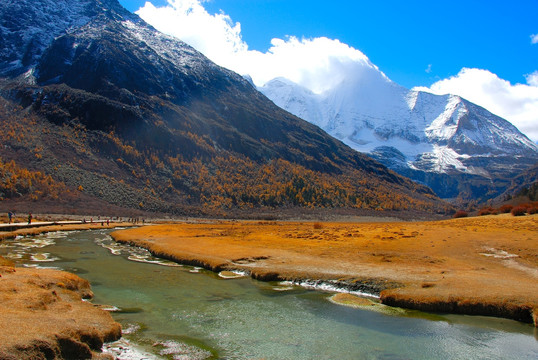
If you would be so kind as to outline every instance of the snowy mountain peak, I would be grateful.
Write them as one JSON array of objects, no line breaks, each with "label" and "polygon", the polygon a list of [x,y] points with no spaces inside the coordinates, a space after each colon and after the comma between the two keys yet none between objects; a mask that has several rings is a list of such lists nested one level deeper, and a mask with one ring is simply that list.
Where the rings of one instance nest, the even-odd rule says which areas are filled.
[{"label": "snowy mountain peak", "polygon": [[[408,176],[419,173],[456,174],[494,178],[500,173],[506,174],[531,165],[538,160],[538,147],[509,122],[456,95],[437,95],[420,91],[409,90],[393,82],[375,67],[358,65],[340,85],[320,94],[316,94],[286,79],[274,79],[258,89],[281,107],[300,117],[317,125],[356,150],[370,154],[389,167]],[[429,183],[441,196],[450,197],[455,195],[454,191],[445,191],[434,184]],[[419,175],[414,179],[422,181],[431,175]],[[519,158],[517,162],[508,160],[515,157]]]},{"label": "snowy mountain peak", "polygon": [[130,19],[134,21],[141,21],[138,17],[124,9],[117,0],[36,0],[32,1],[4,0],[0,4],[0,54],[0,76],[16,76],[29,72],[33,69],[45,50],[52,42],[56,38],[88,23],[99,16]]}]

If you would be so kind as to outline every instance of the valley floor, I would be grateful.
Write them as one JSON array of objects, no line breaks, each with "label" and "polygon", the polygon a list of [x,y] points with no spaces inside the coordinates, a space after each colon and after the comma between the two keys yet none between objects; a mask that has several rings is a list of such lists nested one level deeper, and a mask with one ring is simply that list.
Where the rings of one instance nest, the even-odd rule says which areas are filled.
[{"label": "valley floor", "polygon": [[439,221],[421,222],[360,223],[223,221],[157,225],[118,231],[112,234],[117,241],[129,243],[149,249],[155,255],[186,264],[201,266],[215,271],[232,270],[248,272],[254,278],[265,280],[310,280],[337,281],[337,285],[379,294],[382,304],[435,312],[472,314],[505,317],[537,325],[538,307],[538,215],[515,217],[508,215],[499,215]]},{"label": "valley floor", "polygon": [[[158,256],[186,264],[202,266],[215,271],[244,271],[261,280],[321,280],[351,289],[378,294],[383,304],[435,312],[475,314],[505,317],[537,325],[538,305],[538,215],[519,217],[500,215],[439,221],[419,222],[352,222],[200,221],[147,226],[117,231],[111,234],[117,240],[146,248]],[[76,353],[107,359],[107,355],[95,353],[104,342],[120,337],[120,328],[107,313],[80,299],[91,294],[88,283],[74,274],[52,270],[15,268],[7,261],[0,258],[0,315],[9,330],[0,332],[0,358],[8,359],[47,353],[67,358]],[[0,239],[49,231],[102,228],[101,224],[67,224],[45,227],[20,229],[15,232],[1,234]]]}]

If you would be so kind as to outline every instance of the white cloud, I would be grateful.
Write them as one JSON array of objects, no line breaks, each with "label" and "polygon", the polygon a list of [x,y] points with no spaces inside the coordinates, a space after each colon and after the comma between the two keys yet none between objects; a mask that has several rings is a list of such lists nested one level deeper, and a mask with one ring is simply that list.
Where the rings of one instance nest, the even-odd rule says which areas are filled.
[{"label": "white cloud", "polygon": [[228,15],[221,13],[210,15],[199,0],[168,0],[168,5],[164,7],[156,7],[148,1],[143,8],[138,10],[137,14],[160,31],[177,37],[194,47],[216,63],[244,75],[249,74],[256,85],[260,86],[276,77],[285,77],[318,93],[329,89],[346,78],[349,67],[359,64],[376,68],[363,53],[337,40],[333,40],[323,37],[311,39],[299,39],[291,35],[285,39],[272,39],[270,49],[264,53],[248,49],[248,45],[241,39],[241,23],[234,23]]},{"label": "white cloud", "polygon": [[[242,40],[240,23],[234,22],[226,13],[209,14],[202,5],[205,0],[168,0],[168,6],[156,7],[149,2],[136,13],[160,31],[178,37],[200,51],[216,63],[244,75],[249,74],[258,87],[276,77],[285,77],[317,93],[330,89],[351,75],[360,76],[361,71],[376,68],[362,52],[336,40],[326,38],[302,39],[290,36],[285,39],[272,39],[270,48],[265,53],[248,49],[248,45]],[[538,141],[538,71],[526,76],[527,84],[519,84],[513,85],[486,70],[463,68],[458,75],[435,83],[429,88],[420,89],[440,94],[451,93],[459,95],[486,108],[496,114],[509,120],[534,141]],[[530,36],[533,43],[538,43],[538,34]],[[428,65],[426,72],[431,71],[432,67]]]},{"label": "white cloud", "polygon": [[534,34],[530,36],[531,40],[531,43],[534,44],[538,44],[538,34]]},{"label": "white cloud", "polygon": [[168,0],[168,5],[163,7],[156,7],[150,2],[146,2],[144,7],[140,8],[136,13],[141,17],[160,31],[170,35],[174,35],[209,56],[217,54],[226,59],[234,53],[247,50],[247,44],[242,41],[241,36],[241,27],[239,23],[234,24],[230,17],[223,13],[210,15],[201,4],[200,0]]},{"label": "white cloud", "polygon": [[526,76],[527,84],[512,84],[487,70],[467,68],[463,68],[457,75],[434,83],[430,88],[418,87],[414,89],[427,91],[439,94],[456,94],[487,109],[492,112],[510,121],[532,140],[538,142],[538,71]]},{"label": "white cloud", "polygon": [[537,87],[538,87],[538,70],[532,73],[525,76],[527,83],[532,86]]}]

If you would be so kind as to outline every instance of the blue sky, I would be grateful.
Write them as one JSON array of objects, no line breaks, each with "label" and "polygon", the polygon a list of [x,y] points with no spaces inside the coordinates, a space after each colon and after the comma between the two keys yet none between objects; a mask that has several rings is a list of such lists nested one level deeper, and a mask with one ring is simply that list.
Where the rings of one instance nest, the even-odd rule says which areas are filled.
[{"label": "blue sky", "polygon": [[[538,70],[538,45],[531,44],[530,35],[538,33],[538,1],[498,1],[475,1],[471,0],[429,1],[359,1],[281,0],[211,0],[203,4],[209,13],[225,12],[233,21],[241,23],[242,37],[250,49],[264,51],[268,49],[272,38],[283,38],[287,35],[310,38],[325,36],[332,39],[337,39],[363,52],[392,80],[409,88],[416,86],[429,86],[437,80],[455,75],[464,67],[487,69],[512,83],[525,83],[525,75]],[[145,4],[145,0],[119,0],[128,10],[135,11]],[[151,0],[156,7],[166,5],[166,0]],[[426,71],[431,63],[430,73]]]},{"label": "blue sky", "polygon": [[[150,5],[144,0],[118,0],[129,10],[135,12],[159,30],[178,37],[198,49],[212,60],[241,74],[250,74],[258,86],[276,76],[284,76],[316,92],[326,91],[330,71],[342,72],[343,67],[335,68],[332,60],[361,62],[375,65],[393,81],[408,88],[418,87],[423,90],[441,94],[451,93],[460,95],[511,121],[534,141],[538,141],[538,0],[472,0],[430,1],[418,0],[400,1],[392,0],[374,1],[266,0],[150,0]],[[310,81],[305,80],[306,73]]]}]

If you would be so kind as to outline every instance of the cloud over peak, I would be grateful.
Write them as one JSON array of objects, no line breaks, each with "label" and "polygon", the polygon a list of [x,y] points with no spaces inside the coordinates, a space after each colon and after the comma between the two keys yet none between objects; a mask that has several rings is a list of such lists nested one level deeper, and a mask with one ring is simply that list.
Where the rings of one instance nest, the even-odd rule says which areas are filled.
[{"label": "cloud over peak", "polygon": [[266,53],[248,49],[248,45],[242,40],[240,23],[234,23],[230,17],[222,12],[214,15],[208,13],[200,0],[168,0],[168,6],[156,7],[148,1],[136,13],[160,31],[177,37],[197,49],[217,64],[233,70],[242,75],[250,75],[256,85],[260,86],[277,77],[287,78],[317,93],[330,89],[346,78],[350,66],[359,64],[377,69],[363,53],[339,41],[322,37],[310,39],[300,39],[294,36],[289,36],[284,39],[272,38],[270,47]]},{"label": "cloud over peak", "polygon": [[[161,7],[156,7],[148,1],[136,13],[160,31],[177,37],[197,49],[217,64],[235,71],[242,75],[249,75],[258,87],[277,77],[286,78],[316,93],[320,93],[330,89],[351,77],[358,77],[373,70],[380,71],[362,52],[337,40],[321,37],[310,39],[300,39],[294,36],[288,36],[283,39],[273,38],[267,52],[250,50],[241,35],[241,24],[234,21],[222,11],[216,14],[209,14],[203,5],[204,0],[168,0],[168,5]],[[534,141],[538,142],[538,71],[526,75],[526,84],[512,84],[487,70],[468,68],[463,68],[457,75],[437,82],[427,88],[415,88],[439,94],[449,93],[461,96],[510,121]],[[530,36],[532,44],[538,44],[538,33]],[[427,74],[433,68],[429,64],[426,70]],[[388,77],[381,73],[388,82]]]}]

